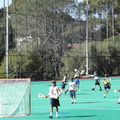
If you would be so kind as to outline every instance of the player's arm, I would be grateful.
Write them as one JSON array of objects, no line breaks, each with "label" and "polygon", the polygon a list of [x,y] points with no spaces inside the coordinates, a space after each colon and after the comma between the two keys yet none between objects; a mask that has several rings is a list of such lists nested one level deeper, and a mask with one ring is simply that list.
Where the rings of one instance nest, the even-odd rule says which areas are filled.
[{"label": "player's arm", "polygon": [[58,96],[59,98],[62,94],[62,93],[59,87],[58,88],[58,94],[59,92]]},{"label": "player's arm", "polygon": [[61,82],[64,83],[65,81],[65,77],[64,77]]},{"label": "player's arm", "polygon": [[65,94],[68,92],[69,88],[69,83],[68,86],[66,90],[65,89]]},{"label": "player's arm", "polygon": [[38,97],[41,98],[42,97],[47,98],[50,96],[48,95],[40,94],[39,92]]},{"label": "player's arm", "polygon": [[43,96],[46,98],[50,97],[49,93],[48,95]]},{"label": "player's arm", "polygon": [[89,75],[89,77],[94,77],[96,75]]},{"label": "player's arm", "polygon": [[75,86],[74,90],[76,93],[77,89],[77,84],[78,83],[74,82],[74,86]]},{"label": "player's arm", "polygon": [[102,80],[103,85],[104,84],[104,80]]},{"label": "player's arm", "polygon": [[86,70],[81,70],[80,74],[83,75],[83,74],[85,71]]}]

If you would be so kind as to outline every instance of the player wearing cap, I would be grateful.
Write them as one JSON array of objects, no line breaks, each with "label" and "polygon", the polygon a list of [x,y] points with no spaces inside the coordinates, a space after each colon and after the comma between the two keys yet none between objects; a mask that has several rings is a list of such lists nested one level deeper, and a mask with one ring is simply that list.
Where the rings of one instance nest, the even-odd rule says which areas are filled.
[{"label": "player wearing cap", "polygon": [[56,84],[56,81],[52,81],[52,85],[49,89],[49,92],[48,96],[50,97],[50,116],[48,117],[52,118],[53,112],[53,107],[56,107],[56,117],[58,117],[58,106],[60,106],[59,97],[61,94],[61,92],[59,88]]},{"label": "player wearing cap", "polygon": [[62,86],[61,87],[63,93],[65,88],[66,87],[67,79],[67,73],[65,73],[63,78],[61,82],[62,82]]},{"label": "player wearing cap", "polygon": [[76,76],[74,81],[76,84],[76,91],[80,91],[80,80],[78,76]]},{"label": "player wearing cap", "polygon": [[95,70],[94,75],[94,79],[95,81],[94,88],[92,88],[93,92],[95,89],[97,84],[99,87],[101,92],[102,88],[101,87],[99,78]]},{"label": "player wearing cap", "polygon": [[103,81],[104,87],[104,98],[106,98],[106,95],[109,91],[111,87],[110,80],[111,79],[109,79],[107,74],[105,74],[105,77]]},{"label": "player wearing cap", "polygon": [[71,80],[68,85],[68,89],[70,94],[71,100],[71,104],[76,104],[76,84],[73,80],[73,78],[71,78]]},{"label": "player wearing cap", "polygon": [[80,79],[85,71],[86,70],[81,70],[81,73],[79,70],[75,69],[74,68],[75,75],[74,73],[74,77],[76,85],[76,91],[80,91]]},{"label": "player wearing cap", "polygon": [[74,69],[75,74],[74,77],[75,79],[76,77],[80,78],[80,71],[76,69]]}]

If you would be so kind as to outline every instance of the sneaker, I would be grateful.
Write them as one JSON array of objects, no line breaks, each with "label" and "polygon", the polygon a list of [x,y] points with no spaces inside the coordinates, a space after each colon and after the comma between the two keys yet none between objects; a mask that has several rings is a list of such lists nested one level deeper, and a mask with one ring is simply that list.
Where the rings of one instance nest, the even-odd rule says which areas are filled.
[{"label": "sneaker", "polygon": [[48,117],[52,119],[52,116],[50,116]]},{"label": "sneaker", "polygon": [[117,104],[120,104],[120,101],[118,101]]},{"label": "sneaker", "polygon": [[95,89],[96,88],[92,88],[93,92]]},{"label": "sneaker", "polygon": [[103,97],[106,98],[106,96]]},{"label": "sneaker", "polygon": [[74,102],[71,102],[71,104],[74,104]]},{"label": "sneaker", "polygon": [[80,89],[77,90],[80,91]]},{"label": "sneaker", "polygon": [[98,91],[102,91],[102,89],[101,89]]},{"label": "sneaker", "polygon": [[63,93],[66,94],[68,92],[66,91]]},{"label": "sneaker", "polygon": [[56,115],[56,119],[57,118],[60,116]]}]

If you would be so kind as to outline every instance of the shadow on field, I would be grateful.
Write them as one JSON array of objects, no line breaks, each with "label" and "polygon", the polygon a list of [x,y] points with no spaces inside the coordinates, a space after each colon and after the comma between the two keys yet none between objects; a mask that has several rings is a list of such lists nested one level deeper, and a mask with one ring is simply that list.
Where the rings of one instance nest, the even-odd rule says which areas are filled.
[{"label": "shadow on field", "polygon": [[96,117],[98,115],[81,115],[79,116],[64,116],[64,118],[76,118],[89,117]]},{"label": "shadow on field", "polygon": [[77,104],[91,104],[94,103],[92,104],[97,103],[102,103],[100,102],[77,102]]}]

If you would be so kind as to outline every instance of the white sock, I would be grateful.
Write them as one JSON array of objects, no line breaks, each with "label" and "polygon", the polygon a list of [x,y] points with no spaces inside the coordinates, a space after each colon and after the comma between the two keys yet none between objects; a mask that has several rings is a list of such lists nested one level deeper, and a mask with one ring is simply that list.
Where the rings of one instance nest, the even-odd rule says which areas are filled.
[{"label": "white sock", "polygon": [[58,112],[56,112],[56,117],[58,117]]},{"label": "white sock", "polygon": [[56,115],[58,115],[58,112],[56,112]]},{"label": "white sock", "polygon": [[50,112],[50,116],[52,116],[52,112]]}]

